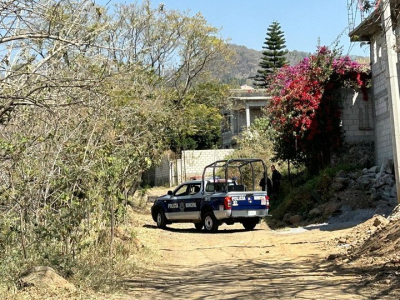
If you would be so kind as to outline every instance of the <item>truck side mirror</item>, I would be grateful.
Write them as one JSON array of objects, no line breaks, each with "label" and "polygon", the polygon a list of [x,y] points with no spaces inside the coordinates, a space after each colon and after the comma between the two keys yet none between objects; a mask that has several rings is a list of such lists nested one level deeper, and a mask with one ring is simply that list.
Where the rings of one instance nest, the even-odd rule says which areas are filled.
[{"label": "truck side mirror", "polygon": [[173,194],[171,190],[170,189],[167,193],[167,195],[172,196]]}]

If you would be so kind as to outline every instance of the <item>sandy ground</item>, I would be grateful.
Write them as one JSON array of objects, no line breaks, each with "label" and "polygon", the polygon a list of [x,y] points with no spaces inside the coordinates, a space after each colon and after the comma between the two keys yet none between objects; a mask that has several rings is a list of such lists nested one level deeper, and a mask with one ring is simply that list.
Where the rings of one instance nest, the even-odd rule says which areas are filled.
[{"label": "sandy ground", "polygon": [[349,264],[337,265],[329,257],[343,251],[342,245],[331,241],[338,240],[342,237],[351,234],[351,228],[339,230],[328,226],[314,226],[307,229],[302,228],[273,231],[264,223],[260,223],[254,231],[245,231],[240,224],[220,226],[219,232],[215,234],[206,234],[195,230],[193,224],[172,224],[165,231],[157,228],[149,213],[145,218],[138,237],[146,243],[146,240],[157,240],[156,247],[161,259],[155,267],[135,278],[128,278],[125,283],[127,298],[134,299],[399,299],[394,290],[381,293],[385,287],[378,285],[366,285],[366,276],[359,267],[349,268]]}]

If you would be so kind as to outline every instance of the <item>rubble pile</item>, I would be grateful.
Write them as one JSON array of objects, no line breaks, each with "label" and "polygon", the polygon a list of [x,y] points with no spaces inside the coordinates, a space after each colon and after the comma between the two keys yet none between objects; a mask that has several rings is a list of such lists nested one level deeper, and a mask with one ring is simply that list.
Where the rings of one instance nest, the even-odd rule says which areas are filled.
[{"label": "rubble pile", "polygon": [[344,236],[327,243],[339,249],[339,253],[332,254],[327,257],[327,260],[335,260],[337,265],[339,265],[346,269],[359,269],[364,275],[366,279],[365,284],[372,288],[374,285],[381,284],[386,285],[388,290],[398,290],[400,287],[400,273],[399,269],[400,261],[400,205],[396,206],[391,215],[387,218],[377,215],[365,222],[358,225],[351,230],[351,232]]}]

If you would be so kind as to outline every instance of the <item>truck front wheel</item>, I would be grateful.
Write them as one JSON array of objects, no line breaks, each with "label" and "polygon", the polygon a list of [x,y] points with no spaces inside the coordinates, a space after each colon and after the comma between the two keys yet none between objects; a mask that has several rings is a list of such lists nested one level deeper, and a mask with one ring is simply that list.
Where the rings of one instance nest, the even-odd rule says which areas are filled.
[{"label": "truck front wheel", "polygon": [[163,229],[167,228],[166,227],[166,218],[164,213],[160,208],[157,212],[156,217],[157,227]]},{"label": "truck front wheel", "polygon": [[206,212],[204,215],[204,228],[207,233],[214,233],[218,231],[218,226],[219,228],[218,222],[213,213],[214,212]]},{"label": "truck front wheel", "polygon": [[257,219],[250,219],[252,220],[247,220],[242,222],[243,225],[246,231],[247,230],[249,231],[254,229],[259,222],[259,220]]}]

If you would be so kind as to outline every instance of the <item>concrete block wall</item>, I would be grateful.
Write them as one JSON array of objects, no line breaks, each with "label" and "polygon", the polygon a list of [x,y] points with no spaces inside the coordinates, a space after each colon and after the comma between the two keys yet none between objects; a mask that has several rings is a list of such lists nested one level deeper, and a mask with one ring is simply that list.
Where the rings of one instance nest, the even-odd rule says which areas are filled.
[{"label": "concrete block wall", "polygon": [[[205,166],[210,164],[217,160],[225,159],[229,155],[231,155],[234,151],[234,149],[217,149],[213,150],[191,150],[183,151],[182,156],[182,170],[184,174],[183,180],[188,180],[192,177],[201,177]],[[212,174],[206,174],[209,176]]]},{"label": "concrete block wall", "polygon": [[154,182],[156,186],[159,186],[168,185],[170,181],[171,167],[170,161],[168,156],[164,156],[159,166],[156,168],[155,173],[155,180]]},{"label": "concrete block wall", "polygon": [[[192,150],[182,151],[182,159],[170,159],[169,155],[165,155],[160,164],[160,165],[155,168],[154,172],[148,173],[146,177],[150,177],[154,176],[154,181],[150,178],[146,178],[148,182],[154,182],[155,186],[175,186],[194,177],[201,177],[205,166],[210,164],[217,160],[227,159],[225,158],[234,152],[234,149],[216,149],[214,150]],[[212,174],[206,174],[209,176]]]},{"label": "concrete block wall", "polygon": [[345,89],[341,92],[344,100],[343,104],[342,125],[345,132],[345,141],[349,143],[370,142],[374,141],[374,125],[373,102],[372,96],[367,102],[363,98],[363,94],[351,89]]},{"label": "concrete block wall", "polygon": [[389,81],[387,67],[387,62],[384,37],[380,36],[375,36],[371,43],[371,69],[373,77],[372,78],[372,94],[374,105],[375,140],[375,164],[380,165],[387,159],[393,159],[392,138],[392,132],[391,119],[389,107]]}]

